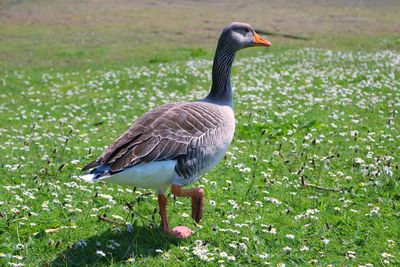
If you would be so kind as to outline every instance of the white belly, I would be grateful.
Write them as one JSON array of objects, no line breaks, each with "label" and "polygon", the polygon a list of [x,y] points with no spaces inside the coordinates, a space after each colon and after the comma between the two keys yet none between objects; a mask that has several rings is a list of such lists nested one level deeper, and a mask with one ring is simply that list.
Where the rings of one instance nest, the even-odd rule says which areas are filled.
[{"label": "white belly", "polygon": [[171,185],[173,180],[177,175],[175,171],[176,160],[168,160],[164,161],[157,161],[148,163],[144,163],[133,166],[113,175],[100,178],[102,180],[106,182],[124,185],[128,185],[148,189],[153,189],[160,193],[162,193]]}]

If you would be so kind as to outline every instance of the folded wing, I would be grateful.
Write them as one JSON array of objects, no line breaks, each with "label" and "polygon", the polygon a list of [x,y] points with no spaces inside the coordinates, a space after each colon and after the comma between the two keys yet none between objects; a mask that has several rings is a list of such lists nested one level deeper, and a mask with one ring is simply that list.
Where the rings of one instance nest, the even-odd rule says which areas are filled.
[{"label": "folded wing", "polygon": [[[206,144],[209,138],[211,142],[215,138],[223,124],[223,117],[219,110],[212,105],[204,102],[192,102],[188,103],[169,104],[161,106],[147,113],[139,119],[120,137],[110,146],[109,146],[99,158],[85,166],[82,170],[86,170],[106,164],[112,174],[140,163],[145,163],[154,161],[174,159],[178,159],[178,173],[190,175],[196,166],[192,166],[197,161],[195,156],[201,157],[203,153],[201,148]],[[200,143],[201,147],[197,147]]]}]

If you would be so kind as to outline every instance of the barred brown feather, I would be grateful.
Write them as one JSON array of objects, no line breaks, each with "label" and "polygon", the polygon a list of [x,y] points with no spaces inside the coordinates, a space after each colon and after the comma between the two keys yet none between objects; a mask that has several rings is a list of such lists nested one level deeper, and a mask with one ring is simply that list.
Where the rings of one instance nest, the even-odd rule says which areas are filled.
[{"label": "barred brown feather", "polygon": [[[204,102],[190,102],[164,105],[147,113],[133,124],[129,129],[110,146],[106,150],[98,159],[85,166],[84,170],[90,169],[102,164],[109,164],[112,172],[117,172],[140,163],[145,163],[153,161],[173,159],[179,159],[177,168],[182,175],[189,176],[195,172],[198,168],[197,166],[203,152],[200,145],[200,150],[194,145],[201,139],[206,138],[214,133],[216,129],[224,127],[223,115],[216,105]],[[200,157],[195,159],[195,154]]]}]

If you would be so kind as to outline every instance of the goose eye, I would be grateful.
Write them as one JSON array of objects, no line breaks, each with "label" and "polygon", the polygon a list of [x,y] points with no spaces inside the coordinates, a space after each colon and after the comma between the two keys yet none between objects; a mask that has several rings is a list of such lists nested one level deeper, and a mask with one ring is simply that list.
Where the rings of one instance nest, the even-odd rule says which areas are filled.
[{"label": "goose eye", "polygon": [[247,33],[251,30],[249,28],[245,28],[245,32]]}]

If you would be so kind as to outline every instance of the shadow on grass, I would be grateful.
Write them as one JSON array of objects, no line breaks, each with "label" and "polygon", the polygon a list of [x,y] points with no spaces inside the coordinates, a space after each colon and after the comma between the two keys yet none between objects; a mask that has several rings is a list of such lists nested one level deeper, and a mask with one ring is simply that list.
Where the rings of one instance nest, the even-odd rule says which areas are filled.
[{"label": "shadow on grass", "polygon": [[131,233],[125,230],[115,229],[109,229],[100,234],[89,237],[83,241],[77,241],[72,247],[65,250],[58,255],[51,263],[45,265],[54,266],[88,266],[98,265],[106,263],[114,263],[123,262],[132,257],[153,257],[160,254],[155,250],[160,249],[164,251],[168,250],[171,244],[177,244],[180,240],[162,233],[159,228],[149,228],[149,226],[136,226]]}]

